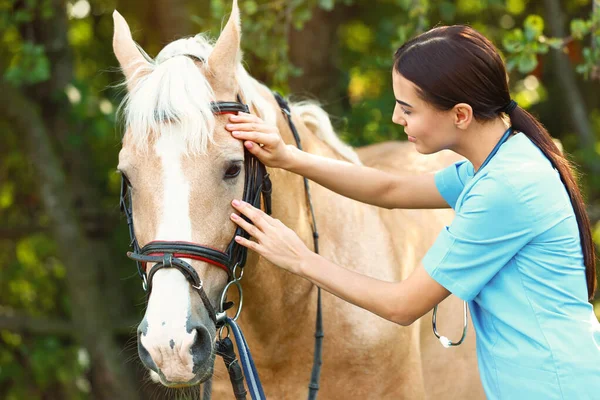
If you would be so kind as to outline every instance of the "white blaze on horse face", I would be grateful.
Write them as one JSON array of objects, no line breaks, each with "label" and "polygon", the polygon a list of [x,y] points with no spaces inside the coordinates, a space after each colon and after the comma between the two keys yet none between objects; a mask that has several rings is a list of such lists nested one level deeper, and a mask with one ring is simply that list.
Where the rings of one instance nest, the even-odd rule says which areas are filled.
[{"label": "white blaze on horse face", "polygon": [[[156,364],[170,381],[184,382],[193,378],[193,361],[189,344],[195,342],[196,330],[188,331],[188,323],[191,311],[189,283],[181,272],[172,268],[158,270],[153,277],[152,290],[145,317],[147,329],[140,339]],[[163,176],[155,178],[163,188],[158,190],[161,200],[161,214],[158,218],[159,223],[155,240],[192,242],[192,230],[189,209],[190,186],[182,170],[181,163],[186,147],[185,141],[176,128],[172,128],[172,132],[159,138],[154,146],[154,151],[161,163]],[[189,258],[183,261],[190,262]]]}]

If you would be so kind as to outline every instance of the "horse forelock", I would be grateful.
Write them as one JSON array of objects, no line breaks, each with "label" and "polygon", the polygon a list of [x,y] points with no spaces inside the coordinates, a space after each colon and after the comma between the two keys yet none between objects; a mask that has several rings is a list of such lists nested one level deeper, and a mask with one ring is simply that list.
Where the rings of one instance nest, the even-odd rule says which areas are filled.
[{"label": "horse forelock", "polygon": [[[143,55],[147,58],[148,64],[140,66],[133,76],[126,83],[134,81],[135,85],[125,97],[119,108],[120,113],[123,117],[132,145],[146,152],[149,142],[154,142],[164,135],[182,134],[187,145],[187,151],[193,154],[205,154],[210,143],[214,143],[215,118],[211,106],[211,102],[218,101],[208,80],[202,70],[210,67],[207,63],[213,48],[211,40],[201,34],[194,37],[180,39],[168,44],[153,60],[142,51]],[[275,123],[276,118],[275,111],[268,101],[261,96],[255,80],[247,73],[240,62],[236,68],[235,77],[238,84],[240,97],[259,115],[267,122]]]}]

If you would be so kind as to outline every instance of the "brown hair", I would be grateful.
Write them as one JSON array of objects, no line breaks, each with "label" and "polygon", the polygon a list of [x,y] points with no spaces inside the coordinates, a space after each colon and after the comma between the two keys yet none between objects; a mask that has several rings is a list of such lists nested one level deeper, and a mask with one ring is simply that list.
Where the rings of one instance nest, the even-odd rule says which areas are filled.
[{"label": "brown hair", "polygon": [[[408,41],[397,50],[394,57],[394,67],[397,72],[417,86],[419,97],[441,111],[449,110],[459,103],[466,103],[472,106],[475,120],[488,121],[498,117],[511,101],[505,67],[500,55],[492,43],[477,31],[467,26],[456,25],[438,27],[424,33]],[[527,111],[517,106],[507,108],[513,129],[523,132],[545,155],[558,171],[569,195],[578,224],[586,272],[589,299],[592,299],[596,289],[595,254],[589,219],[571,164],[562,154],[543,125]]]}]

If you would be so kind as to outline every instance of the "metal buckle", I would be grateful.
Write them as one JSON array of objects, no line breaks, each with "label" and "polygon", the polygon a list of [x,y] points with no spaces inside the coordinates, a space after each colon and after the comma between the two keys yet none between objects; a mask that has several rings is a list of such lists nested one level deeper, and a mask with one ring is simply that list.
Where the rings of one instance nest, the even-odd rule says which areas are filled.
[{"label": "metal buckle", "polygon": [[[243,278],[244,272],[244,268],[240,266],[240,264],[238,261],[234,266],[232,270],[232,276],[234,281],[239,281]],[[238,271],[239,269],[240,273],[238,277],[236,274],[236,271]]]},{"label": "metal buckle", "polygon": [[[241,312],[243,304],[243,290],[241,284],[238,280],[232,280],[226,285],[221,294],[217,316],[224,319],[226,315],[226,311],[224,308],[226,300],[226,296],[229,289],[233,284],[237,287],[239,294],[239,301],[237,309],[235,314],[232,320],[235,321],[237,320]],[[221,315],[225,313],[225,316]]]},{"label": "metal buckle", "polygon": [[224,329],[227,329],[227,335],[224,337],[226,338],[230,336],[230,329],[228,324],[221,326],[218,332],[219,341],[224,339],[222,335]]},{"label": "metal buckle", "polygon": [[191,285],[191,287],[195,289],[200,290],[203,288],[203,283],[201,279],[199,281],[199,285],[197,286]]},{"label": "metal buckle", "polygon": [[148,284],[146,274],[143,274],[142,277],[142,287],[145,292],[149,291],[148,290]]}]

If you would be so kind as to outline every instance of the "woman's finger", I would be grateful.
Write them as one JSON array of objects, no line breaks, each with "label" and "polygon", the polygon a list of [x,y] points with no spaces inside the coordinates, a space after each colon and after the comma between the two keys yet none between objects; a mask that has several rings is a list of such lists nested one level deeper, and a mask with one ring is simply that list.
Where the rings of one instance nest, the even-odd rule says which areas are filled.
[{"label": "woman's finger", "polygon": [[261,250],[262,250],[259,244],[250,240],[244,238],[240,236],[235,236],[235,241],[241,245],[262,255]]},{"label": "woman's finger", "polygon": [[273,137],[273,134],[269,134],[261,132],[241,131],[233,131],[232,134],[235,138],[242,140],[247,140],[255,142],[260,144],[269,145],[275,144],[278,138]]},{"label": "woman's finger", "polygon": [[262,144],[260,144],[250,141],[245,141],[244,143],[244,147],[246,147],[250,153],[257,157],[258,159],[263,161],[264,163],[268,159],[268,155],[267,151],[265,151]]},{"label": "woman's finger", "polygon": [[263,232],[256,226],[249,223],[241,217],[235,213],[231,213],[230,217],[234,223],[235,223],[239,226],[249,234],[259,240],[263,237]]},{"label": "woman's finger", "polygon": [[237,200],[233,200],[232,203],[233,207],[241,213],[250,219],[254,225],[264,232],[268,227],[273,225],[270,221],[272,218],[260,210],[247,203],[243,201]]},{"label": "woman's finger", "polygon": [[241,112],[236,115],[230,115],[229,120],[236,123],[243,122],[256,122],[263,123],[264,121],[259,117],[257,115],[244,113],[245,112]]},{"label": "woman's finger", "polygon": [[226,125],[226,129],[230,131],[257,132],[274,133],[275,129],[273,125],[263,123],[249,122],[247,123],[240,123],[230,124],[232,123]]}]

